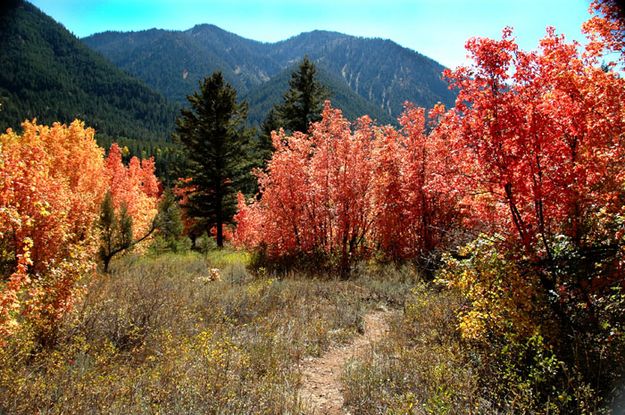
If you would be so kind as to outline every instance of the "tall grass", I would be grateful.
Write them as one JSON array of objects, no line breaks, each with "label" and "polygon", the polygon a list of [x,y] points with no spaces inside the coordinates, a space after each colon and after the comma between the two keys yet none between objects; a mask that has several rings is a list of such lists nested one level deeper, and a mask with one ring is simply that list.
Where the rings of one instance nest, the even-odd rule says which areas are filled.
[{"label": "tall grass", "polygon": [[371,352],[353,359],[347,365],[343,375],[345,401],[352,414],[455,414],[490,413],[487,402],[479,398],[478,379],[473,365],[462,345],[456,330],[457,324],[455,314],[460,305],[458,297],[450,291],[439,292],[420,284],[416,284],[406,301],[403,313],[395,315],[390,324],[390,332]]},{"label": "tall grass", "polygon": [[[111,275],[98,275],[88,285],[85,296],[61,324],[56,345],[42,350],[26,328],[0,352],[0,413],[21,414],[99,413],[276,414],[304,412],[297,393],[301,381],[298,364],[304,356],[319,356],[332,344],[345,342],[362,329],[362,317],[369,309],[382,305],[391,306],[403,303],[415,277],[408,271],[395,273],[396,277],[383,279],[370,273],[349,281],[340,281],[330,275],[302,279],[296,275],[269,275],[262,269],[253,276],[245,269],[248,254],[232,251],[218,251],[203,255],[193,253],[148,257],[130,256],[114,263]],[[219,268],[223,281],[208,282],[209,268]]]}]

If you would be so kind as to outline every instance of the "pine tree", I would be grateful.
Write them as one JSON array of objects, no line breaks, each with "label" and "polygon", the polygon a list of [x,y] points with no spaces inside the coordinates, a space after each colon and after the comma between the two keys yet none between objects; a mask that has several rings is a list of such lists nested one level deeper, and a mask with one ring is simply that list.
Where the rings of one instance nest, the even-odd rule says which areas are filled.
[{"label": "pine tree", "polygon": [[172,191],[168,189],[164,193],[159,204],[159,212],[155,219],[155,225],[158,231],[159,241],[164,249],[175,252],[178,250],[184,227],[180,209]]},{"label": "pine tree", "polygon": [[209,233],[212,227],[216,227],[216,242],[219,247],[223,246],[223,225],[230,223],[236,210],[236,193],[244,184],[248,176],[250,131],[244,127],[247,114],[247,104],[237,103],[236,90],[224,80],[221,72],[216,72],[201,82],[199,91],[187,97],[192,108],[181,110],[181,115],[176,122],[177,126],[175,137],[178,142],[183,145],[187,163],[186,174],[191,180],[185,183],[189,196],[184,208],[188,216],[196,219]]},{"label": "pine tree", "polygon": [[264,166],[273,153],[273,147],[271,137],[271,132],[283,128],[289,133],[296,131],[307,132],[311,122],[320,121],[324,102],[329,96],[328,89],[316,80],[316,69],[314,64],[305,56],[299,66],[298,70],[292,73],[288,91],[284,94],[282,103],[274,105],[267,115],[260,128],[255,154],[256,162],[254,167]]},{"label": "pine tree", "polygon": [[260,127],[260,132],[257,145],[256,155],[259,160],[261,166],[265,164],[266,161],[270,159],[273,152],[273,146],[270,132],[278,130],[281,126],[281,121],[279,112],[277,107],[273,107],[270,111]]},{"label": "pine tree", "polygon": [[324,101],[329,95],[327,90],[316,78],[316,67],[305,55],[297,71],[292,73],[289,83],[289,90],[285,93],[283,104],[277,107],[278,117],[278,125],[284,128],[289,132],[299,131],[304,133],[308,131],[310,123],[320,120]]}]

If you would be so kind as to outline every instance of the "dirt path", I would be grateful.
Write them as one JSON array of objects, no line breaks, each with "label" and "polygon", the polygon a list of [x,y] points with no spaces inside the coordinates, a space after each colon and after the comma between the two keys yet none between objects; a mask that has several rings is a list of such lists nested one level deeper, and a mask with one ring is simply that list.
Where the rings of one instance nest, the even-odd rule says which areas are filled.
[{"label": "dirt path", "polygon": [[302,372],[303,376],[303,385],[300,391],[302,401],[312,414],[325,415],[338,415],[343,414],[343,387],[340,381],[340,377],[345,363],[352,357],[367,350],[370,345],[380,340],[388,330],[387,319],[391,311],[376,311],[368,314],[364,317],[365,327],[364,334],[358,336],[348,344],[330,349],[327,353],[320,357],[309,360],[303,364]]}]

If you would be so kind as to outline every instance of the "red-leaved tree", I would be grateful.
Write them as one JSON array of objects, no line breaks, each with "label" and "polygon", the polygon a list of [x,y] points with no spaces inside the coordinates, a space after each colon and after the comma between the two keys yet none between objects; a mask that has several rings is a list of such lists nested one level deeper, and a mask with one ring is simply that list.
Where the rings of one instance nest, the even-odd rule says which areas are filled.
[{"label": "red-leaved tree", "polygon": [[[457,217],[454,213],[459,200],[456,192],[446,192],[446,176],[452,172],[445,160],[449,158],[446,134],[425,134],[425,111],[408,105],[400,120],[402,130],[375,126],[368,117],[362,117],[353,126],[335,109],[326,102],[321,121],[311,125],[309,134],[295,133],[292,137],[280,132],[273,135],[274,153],[264,172],[258,172],[261,198],[248,205],[240,196],[235,241],[252,249],[264,245],[271,257],[298,255],[323,255],[334,260],[345,276],[352,262],[378,251],[391,260],[412,259],[426,254],[438,246],[451,222]],[[439,108],[432,113],[435,119],[442,115]]]},{"label": "red-leaved tree", "polygon": [[466,160],[474,159],[476,163],[465,174],[469,176],[472,189],[489,195],[473,201],[476,213],[481,213],[483,204],[500,206],[494,230],[515,236],[529,256],[551,257],[550,239],[556,234],[566,234],[579,246],[591,237],[592,223],[589,219],[599,204],[609,209],[618,209],[614,203],[618,186],[617,173],[622,165],[621,159],[616,156],[622,149],[624,81],[613,72],[606,72],[599,68],[594,58],[582,58],[578,44],[570,43],[550,29],[536,52],[521,52],[514,41],[510,30],[506,28],[502,40],[476,38],[469,41],[467,47],[475,62],[473,66],[447,71],[446,75],[459,90],[454,119],[460,135],[458,151],[464,152]]}]

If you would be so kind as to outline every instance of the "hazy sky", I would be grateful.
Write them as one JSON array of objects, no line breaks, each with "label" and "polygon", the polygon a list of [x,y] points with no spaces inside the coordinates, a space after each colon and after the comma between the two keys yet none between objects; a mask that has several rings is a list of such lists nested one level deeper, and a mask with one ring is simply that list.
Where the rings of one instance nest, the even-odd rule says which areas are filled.
[{"label": "hazy sky", "polygon": [[358,36],[387,38],[426,55],[450,67],[466,62],[464,44],[470,36],[499,37],[503,26],[512,26],[522,49],[533,49],[544,34],[546,26],[550,25],[571,38],[582,40],[579,27],[587,17],[588,0],[335,0],[233,0],[229,1],[197,0],[33,0],[34,4],[50,15],[79,37],[107,30],[123,31],[156,28],[183,30],[201,23],[211,23],[247,38],[263,41],[278,41],[303,32],[318,29],[331,30]]}]

